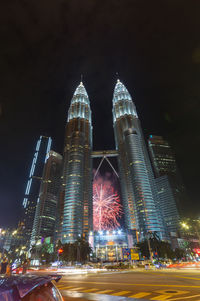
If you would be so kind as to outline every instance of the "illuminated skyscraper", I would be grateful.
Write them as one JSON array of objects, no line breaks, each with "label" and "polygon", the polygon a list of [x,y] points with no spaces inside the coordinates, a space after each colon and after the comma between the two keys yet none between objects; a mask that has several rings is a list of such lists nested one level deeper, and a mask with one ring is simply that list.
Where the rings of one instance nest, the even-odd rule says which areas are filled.
[{"label": "illuminated skyscraper", "polygon": [[181,179],[177,166],[176,162],[175,155],[172,148],[167,141],[163,137],[159,136],[150,135],[148,142],[148,146],[151,159],[156,179],[157,187],[164,219],[166,223],[167,229],[170,235],[178,232],[180,220],[177,205],[180,211],[181,203],[186,199],[186,195],[184,186]]},{"label": "illuminated skyscraper", "polygon": [[49,237],[54,238],[56,221],[58,210],[58,204],[60,187],[62,167],[62,156],[54,151],[50,151],[47,155],[47,159],[44,167],[42,179],[41,183],[40,188],[39,196],[36,209],[33,227],[31,238],[31,244],[36,243],[39,239]]},{"label": "illuminated skyscraper", "polygon": [[128,91],[124,85],[118,80],[114,90],[113,99],[113,118],[116,147],[118,154],[118,161],[120,176],[122,198],[125,216],[125,223],[128,230],[136,230],[139,234],[139,239],[144,239],[149,231],[156,231],[162,239],[164,235],[164,229],[160,212],[158,197],[156,190],[156,186],[150,162],[146,148],[139,120],[137,115],[136,108]]},{"label": "illuminated skyscraper", "polygon": [[25,230],[25,234],[27,239],[29,239],[31,234],[37,203],[38,197],[39,195],[40,183],[45,162],[46,162],[47,153],[50,151],[52,141],[51,137],[41,136],[37,142],[35,151],[31,167],[27,184],[23,201],[23,219]]},{"label": "illuminated skyscraper", "polygon": [[169,179],[167,175],[163,176],[161,176],[157,178],[156,179],[157,188],[159,196],[160,202],[160,208],[161,208],[166,227],[167,231],[170,236],[174,236],[177,235],[179,228],[180,221],[179,214],[177,209],[176,202],[172,187],[170,183]]},{"label": "illuminated skyscraper", "polygon": [[148,141],[148,145],[150,156],[152,163],[155,175],[157,177],[165,175],[171,175],[177,177],[177,169],[175,157],[174,153],[171,147],[168,142],[168,141],[164,140],[161,136],[150,135]]},{"label": "illuminated skyscraper", "polygon": [[64,190],[64,207],[63,214],[62,237],[62,243],[73,242],[83,235],[87,235],[88,231],[92,229],[92,163],[91,159],[92,137],[91,110],[88,95],[81,81],[74,94],[69,109],[66,127],[64,150],[63,186]]}]

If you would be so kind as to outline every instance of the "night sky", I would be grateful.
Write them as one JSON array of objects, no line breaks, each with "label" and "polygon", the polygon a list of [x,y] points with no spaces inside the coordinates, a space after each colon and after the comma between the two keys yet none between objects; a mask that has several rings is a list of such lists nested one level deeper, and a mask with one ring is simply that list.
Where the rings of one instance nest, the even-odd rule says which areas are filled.
[{"label": "night sky", "polygon": [[199,16],[200,1],[192,0],[145,1],[141,0],[78,0],[25,0],[17,1],[2,1],[0,9],[0,72],[1,76],[0,85],[0,134],[1,139],[0,156],[0,226],[13,226],[17,223],[36,142],[40,134],[52,136],[54,149],[62,154],[65,124],[70,101],[83,73],[83,81],[89,95],[92,112],[94,149],[114,149],[114,138],[112,122],[112,95],[118,71],[120,80],[125,84],[135,102],[146,138],[150,134],[162,135],[170,141],[176,153],[178,163],[189,197],[188,203],[185,207],[185,213],[200,215],[199,185],[200,181],[200,138],[199,134],[200,96],[200,20]]}]

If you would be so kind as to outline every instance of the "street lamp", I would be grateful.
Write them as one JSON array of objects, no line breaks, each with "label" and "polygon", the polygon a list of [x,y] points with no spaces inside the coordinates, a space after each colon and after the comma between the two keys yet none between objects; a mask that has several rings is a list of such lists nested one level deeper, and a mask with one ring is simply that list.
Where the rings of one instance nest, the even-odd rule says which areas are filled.
[{"label": "street lamp", "polygon": [[187,230],[191,227],[186,223],[184,222],[181,223],[182,228],[186,229]]}]

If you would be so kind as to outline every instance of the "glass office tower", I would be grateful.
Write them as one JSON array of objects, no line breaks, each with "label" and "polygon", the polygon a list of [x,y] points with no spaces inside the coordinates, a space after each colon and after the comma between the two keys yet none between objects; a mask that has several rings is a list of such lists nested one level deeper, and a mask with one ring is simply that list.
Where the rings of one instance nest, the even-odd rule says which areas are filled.
[{"label": "glass office tower", "polygon": [[175,236],[178,232],[180,227],[179,225],[180,223],[180,219],[176,204],[176,202],[172,187],[170,183],[169,179],[167,175],[163,176],[161,176],[157,178],[156,179],[157,188],[159,196],[160,201],[160,205],[168,234],[171,236]]},{"label": "glass office tower", "polygon": [[146,148],[142,132],[135,105],[126,87],[118,80],[114,90],[113,99],[113,118],[116,147],[119,153],[118,160],[121,183],[122,198],[125,216],[125,221],[127,229],[137,231],[140,240],[144,239],[147,235],[147,233],[156,231],[162,239],[164,236],[164,228],[159,203],[158,196],[156,192],[156,186],[150,162]]},{"label": "glass office tower", "polygon": [[64,159],[63,178],[64,200],[63,221],[62,230],[62,242],[65,243],[69,242],[72,243],[80,237],[83,236],[87,236],[88,231],[92,230],[92,163],[91,159],[92,139],[92,134],[91,111],[88,95],[82,82],[77,88],[72,98],[68,114],[68,118],[66,128],[64,148]]},{"label": "glass office tower", "polygon": [[23,202],[23,216],[22,221],[23,219],[24,227],[25,231],[24,232],[27,240],[29,243],[33,225],[33,224],[37,203],[42,176],[44,165],[46,161],[48,151],[49,152],[50,151],[52,140],[50,137],[42,136],[41,135],[37,142],[35,151],[32,162],[28,179],[27,183],[24,197]]},{"label": "glass office tower", "polygon": [[[179,213],[182,204],[186,199],[186,192],[179,173],[176,162],[175,155],[172,148],[166,139],[160,136],[150,135],[148,141],[148,145],[150,156],[152,163],[156,180],[157,187],[161,204],[164,219],[166,222],[167,230],[169,234],[174,233],[178,233],[180,220]],[[179,207],[179,210],[176,208]]]},{"label": "glass office tower", "polygon": [[31,238],[31,244],[35,244],[39,239],[49,237],[54,238],[56,221],[57,216],[58,206],[60,187],[62,167],[62,156],[54,151],[50,151],[47,155],[47,159],[44,167],[41,185],[40,188],[39,196],[36,209],[34,221]]},{"label": "glass office tower", "polygon": [[160,136],[150,135],[148,141],[148,145],[150,156],[152,163],[155,175],[157,177],[165,175],[172,175],[177,177],[177,168],[176,164],[175,155],[171,147],[168,142],[164,138]]}]

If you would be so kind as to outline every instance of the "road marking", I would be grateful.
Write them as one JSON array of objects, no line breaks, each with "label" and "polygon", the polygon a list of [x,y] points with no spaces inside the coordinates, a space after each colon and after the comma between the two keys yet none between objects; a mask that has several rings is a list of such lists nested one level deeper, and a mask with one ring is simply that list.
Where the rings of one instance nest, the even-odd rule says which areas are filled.
[{"label": "road marking", "polygon": [[169,295],[165,294],[164,295],[160,295],[152,298],[149,300],[159,300],[160,301],[169,299],[172,295],[168,294]]},{"label": "road marking", "polygon": [[[173,277],[187,279],[196,280],[200,281],[200,278],[189,277],[176,275],[171,275],[170,273],[170,277]],[[148,272],[151,274],[162,276],[164,277],[165,276],[169,276],[169,274],[164,274],[153,272]]]},{"label": "road marking", "polygon": [[[155,287],[176,287],[193,288],[200,288],[200,284],[199,286],[191,285],[182,285],[176,284],[178,285],[162,284],[140,284],[142,283],[136,284],[130,283],[126,283],[127,286],[141,286],[146,287],[144,286]],[[80,284],[81,283],[93,284],[113,285],[122,285],[122,283],[102,282],[83,281],[77,280],[69,280],[66,282],[71,283],[76,283]]]},{"label": "road marking", "polygon": [[185,291],[175,290],[156,290],[158,291],[154,291],[154,293],[162,294],[166,295],[164,294],[176,296],[177,295],[190,293],[189,291]]},{"label": "road marking", "polygon": [[[177,298],[169,299],[169,301],[180,300],[187,299],[191,298],[200,297],[200,295],[194,295],[190,296],[182,297]],[[199,301],[198,299],[197,301]]]},{"label": "road marking", "polygon": [[99,291],[98,294],[106,294],[114,291],[112,290],[102,290],[104,291]]},{"label": "road marking", "polygon": [[115,296],[121,296],[132,292],[130,291],[120,291],[120,292],[112,294],[110,295]]},{"label": "road marking", "polygon": [[182,278],[187,279],[196,280],[200,281],[200,278],[186,277],[185,276],[183,277],[184,276],[173,275],[173,277]]},{"label": "road marking", "polygon": [[168,290],[160,290],[152,292],[155,293],[161,294],[161,295],[154,297],[151,299],[149,300],[169,300],[170,297],[174,297],[178,295],[190,293],[189,292],[189,291],[172,290],[170,290],[172,291]]},{"label": "road marking", "polygon": [[63,286],[57,286],[57,288],[63,290],[63,289],[67,289],[74,288],[74,286],[67,286],[61,285]]},{"label": "road marking", "polygon": [[140,292],[140,293],[135,294],[128,297],[129,298],[142,298],[151,294],[151,293],[144,292]]},{"label": "road marking", "polygon": [[77,287],[69,290],[72,291],[76,291],[81,290],[86,288],[84,287]]},{"label": "road marking", "polygon": [[93,289],[88,289],[81,291],[84,292],[89,292],[98,291],[98,288],[91,288]]}]

